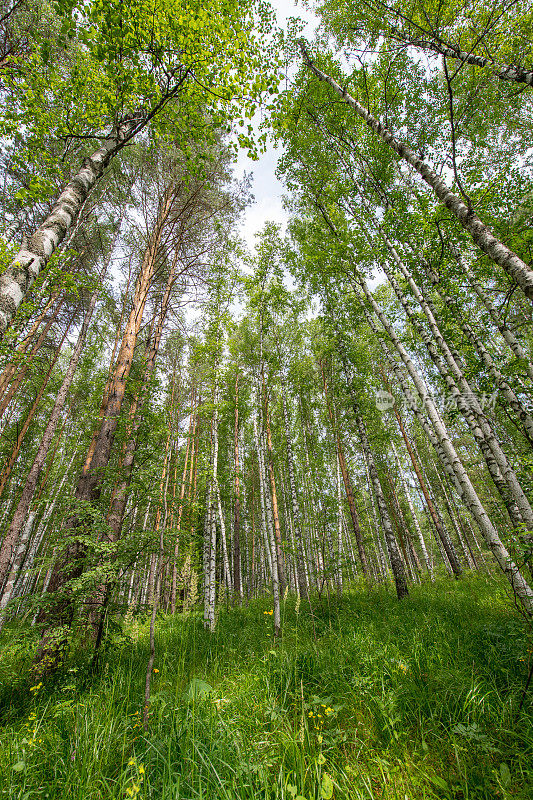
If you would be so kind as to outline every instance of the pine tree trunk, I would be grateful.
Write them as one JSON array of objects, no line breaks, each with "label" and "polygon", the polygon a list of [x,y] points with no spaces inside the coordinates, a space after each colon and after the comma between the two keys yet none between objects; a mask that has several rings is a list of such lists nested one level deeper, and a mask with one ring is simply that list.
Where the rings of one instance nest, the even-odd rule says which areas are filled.
[{"label": "pine tree trunk", "polygon": [[[72,321],[72,316],[67,325],[62,338],[55,352],[48,370],[42,382],[38,393],[28,412],[21,429],[19,432],[17,427],[17,438],[10,456],[2,470],[0,481],[0,497],[4,490],[23,443],[25,436],[39,406],[41,399],[48,384],[49,379],[59,356],[62,346],[66,337]],[[4,571],[0,560],[0,573]]]},{"label": "pine tree trunk", "polygon": [[[14,515],[0,549],[0,585],[2,585],[6,572],[5,564],[9,562],[13,548],[19,536],[34,495],[36,487],[51,445],[61,413],[65,404],[70,387],[79,361],[99,292],[100,285],[93,293],[89,303],[76,345],[72,353],[67,370],[57,396],[48,422],[32,465],[28,474]],[[100,274],[100,281],[105,277]]]},{"label": "pine tree trunk", "polygon": [[108,464],[124,397],[126,385],[133,361],[133,355],[145,307],[155,270],[157,257],[161,244],[162,233],[169,216],[172,204],[174,187],[172,183],[165,191],[159,205],[157,219],[144,255],[138,277],[136,282],[132,307],[123,336],[114,372],[114,377],[109,391],[107,406],[94,447],[94,453],[87,474],[81,474],[76,493],[77,500],[96,501],[100,495],[103,472]]},{"label": "pine tree trunk", "polygon": [[[60,309],[64,302],[62,298],[44,325],[42,330],[37,334],[46,314],[57,299],[57,295],[53,295],[45,305],[44,309],[35,321],[27,335],[17,347],[11,359],[4,369],[0,378],[0,418],[22,381],[35,355],[40,348],[51,326],[56,319]],[[33,346],[27,356],[24,355],[34,339]],[[22,364],[17,374],[17,366],[22,360]],[[9,396],[3,398],[7,391]]]}]

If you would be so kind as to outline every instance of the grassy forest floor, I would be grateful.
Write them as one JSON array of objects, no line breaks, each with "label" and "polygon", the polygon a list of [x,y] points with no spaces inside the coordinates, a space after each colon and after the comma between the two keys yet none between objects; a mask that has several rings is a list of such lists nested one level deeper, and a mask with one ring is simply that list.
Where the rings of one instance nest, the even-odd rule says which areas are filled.
[{"label": "grassy forest floor", "polygon": [[100,800],[106,798],[210,798],[357,799],[466,798],[531,798],[533,794],[533,687],[519,716],[517,710],[532,655],[530,633],[505,593],[503,584],[484,577],[469,577],[455,584],[442,577],[433,585],[416,586],[400,605],[383,587],[313,600],[314,621],[302,605],[297,614],[292,596],[283,606],[283,639],[273,644],[269,599],[253,601],[245,608],[221,610],[215,635],[204,631],[199,613],[158,619],[150,726],[146,735],[140,723],[148,649],[148,621],[142,617],[109,635],[98,674],[89,672],[83,652],[73,653],[57,676],[35,687],[27,675],[36,634],[28,627],[5,626],[0,642],[0,797]]}]

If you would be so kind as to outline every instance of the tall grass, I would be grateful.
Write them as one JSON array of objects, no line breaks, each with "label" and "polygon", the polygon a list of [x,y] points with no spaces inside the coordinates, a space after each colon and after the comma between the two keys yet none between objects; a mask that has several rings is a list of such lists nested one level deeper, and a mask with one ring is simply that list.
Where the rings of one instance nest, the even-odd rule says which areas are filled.
[{"label": "tall grass", "polygon": [[3,654],[0,664],[0,796],[23,799],[42,798],[77,800],[138,797],[162,800],[272,798],[315,800],[333,798],[400,800],[415,798],[533,798],[533,704],[528,697],[519,716],[517,710],[530,659],[527,628],[512,608],[501,585],[480,576],[454,583],[446,579],[416,588],[401,604],[382,587],[313,601],[313,620],[303,605],[296,614],[294,597],[284,603],[282,639],[273,642],[269,599],[254,601],[245,608],[221,610],[214,635],[204,631],[199,614],[159,618],[149,731],[144,733],[141,725],[144,675],[148,654],[148,621],[138,618],[124,631],[110,631],[98,674],[90,673],[88,655],[82,650],[74,651],[59,673],[43,686],[33,687],[27,673],[36,634],[24,627],[7,626],[2,635]]}]

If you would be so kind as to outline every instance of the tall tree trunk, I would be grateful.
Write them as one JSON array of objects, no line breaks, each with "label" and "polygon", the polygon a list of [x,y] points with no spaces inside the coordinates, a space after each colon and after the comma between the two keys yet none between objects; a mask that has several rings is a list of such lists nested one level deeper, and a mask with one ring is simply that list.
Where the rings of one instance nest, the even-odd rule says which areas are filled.
[{"label": "tall tree trunk", "polygon": [[11,265],[0,278],[0,337],[5,332],[24,297],[33,284],[55,250],[75,223],[81,210],[91,191],[109,163],[139,127],[139,120],[131,119],[121,122],[95,153],[85,159],[81,168],[61,193],[49,214],[16,255]]},{"label": "tall tree trunk", "polygon": [[[217,494],[218,450],[219,445],[218,434],[218,376],[215,376],[214,407],[211,429],[211,462],[207,481],[206,522],[204,534],[204,626],[212,632],[215,628],[216,574],[216,528]],[[215,373],[218,367],[215,363]]]},{"label": "tall tree trunk", "polygon": [[397,596],[399,600],[408,595],[407,582],[400,555],[392,527],[384,495],[379,478],[364,422],[356,405],[354,409],[356,423],[361,443],[365,456],[380,516],[382,528],[384,532],[387,549],[396,587]]},{"label": "tall tree trunk", "polygon": [[528,265],[504,244],[498,240],[490,230],[468,206],[449,188],[441,177],[421,158],[408,146],[398,141],[390,131],[332,78],[317,67],[310,58],[303,44],[301,46],[303,59],[308,68],[321,80],[329,84],[345,103],[351,107],[365,122],[388,146],[417,171],[422,178],[432,189],[440,201],[452,212],[459,222],[470,234],[476,245],[495,263],[502,267],[511,278],[517,283],[528,298],[533,300],[533,272]]},{"label": "tall tree trunk", "polygon": [[[177,261],[177,251],[168,276],[157,319],[148,339],[146,349],[144,374],[141,388],[133,401],[129,412],[130,420],[130,427],[119,470],[120,476],[119,484],[115,488],[107,517],[109,532],[104,534],[103,540],[113,544],[120,538],[125,510],[129,494],[129,488],[134,467],[138,433],[142,420],[142,409],[148,396],[150,383],[154,372],[158,353],[175,277],[175,269]],[[91,605],[91,618],[96,630],[100,629],[99,619],[101,610],[107,607],[106,596],[109,589],[103,584],[96,588]],[[170,404],[172,413],[176,390],[176,375],[173,374]]]},{"label": "tall tree trunk", "polygon": [[[123,337],[116,365],[107,407],[94,448],[94,453],[89,469],[83,469],[78,481],[75,497],[78,502],[94,502],[99,499],[105,470],[109,461],[133,358],[133,354],[154,272],[163,230],[171,210],[174,184],[169,184],[158,206],[158,216],[142,261],[134,292],[133,304]],[[54,669],[60,657],[60,651],[66,641],[63,637],[60,643],[52,632],[56,625],[63,628],[71,626],[74,610],[70,591],[60,592],[68,583],[83,574],[86,546],[82,539],[75,537],[67,545],[61,558],[57,559],[48,587],[48,593],[57,593],[57,597],[45,614],[40,614],[40,621],[46,621],[41,642],[35,657],[34,670],[38,675],[40,669],[39,664]],[[79,527],[79,519],[75,515],[66,523],[69,528]]]},{"label": "tall tree trunk", "polygon": [[257,428],[257,424],[254,418],[254,434],[256,442],[256,447],[258,455],[261,492],[261,496],[264,501],[267,525],[266,526],[265,551],[269,562],[272,580],[273,596],[273,620],[274,636],[278,636],[281,628],[280,597],[280,589],[276,543],[272,518],[272,509],[270,503],[270,494],[267,489],[264,462],[264,448]]},{"label": "tall tree trunk", "polygon": [[[196,420],[194,405],[194,393],[193,391],[192,405],[190,417],[183,471],[180,490],[177,525],[175,535],[176,539],[175,544],[172,563],[172,572],[170,602],[170,612],[175,615],[176,609],[177,589],[178,569],[177,564],[179,549],[180,534],[187,475],[189,465],[188,460],[191,449],[191,443],[194,448],[194,440]],[[191,469],[193,454],[191,451]]]},{"label": "tall tree trunk", "polygon": [[409,489],[400,461],[398,454],[395,447],[394,442],[392,442],[392,446],[398,471],[400,476],[405,495],[419,542],[425,566],[430,575],[432,581],[434,580],[433,569],[428,553],[425,540],[414,508]]},{"label": "tall tree trunk", "polygon": [[278,575],[281,595],[284,595],[287,584],[282,546],[278,504],[274,468],[274,461],[269,409],[268,399],[265,380],[264,369],[264,363],[262,363],[262,389],[263,397],[264,429],[266,437],[268,460],[268,468],[272,505],[272,514],[274,526],[275,544],[275,554],[277,559],[278,569]]},{"label": "tall tree trunk", "polygon": [[[42,382],[38,393],[28,412],[21,429],[19,432],[17,424],[17,438],[10,456],[2,470],[0,481],[0,496],[1,496],[8,481],[24,440],[25,436],[39,406],[41,399],[48,384],[49,379],[59,356],[62,346],[66,337],[72,321],[72,316],[68,323],[62,338],[56,350],[51,362],[48,370]],[[0,561],[0,572],[2,569],[2,565]]]},{"label": "tall tree trunk", "polygon": [[129,295],[131,272],[129,273],[124,295],[119,320],[117,324],[114,342],[109,364],[108,377],[100,405],[98,422],[93,432],[91,440],[82,469],[81,476],[86,477],[90,468],[95,449],[99,431],[106,412],[109,396],[113,382],[116,352],[123,334],[122,328],[123,320]]},{"label": "tall tree trunk", "polygon": [[[59,390],[48,422],[32,465],[26,479],[20,499],[8,530],[0,548],[0,585],[2,584],[6,573],[6,565],[10,560],[13,549],[22,529],[26,515],[33,499],[36,487],[51,445],[57,426],[62,411],[82,352],[89,326],[96,303],[100,287],[99,285],[92,294],[77,341],[71,356],[63,381]],[[103,279],[104,275],[100,275],[99,281]]]},{"label": "tall tree trunk", "polygon": [[233,592],[233,584],[229,560],[226,533],[225,519],[224,516],[221,502],[220,487],[217,479],[216,488],[216,495],[218,515],[220,531],[220,538],[222,549],[225,582],[230,596]]},{"label": "tall tree trunk", "polygon": [[296,541],[296,571],[299,590],[301,597],[308,598],[308,589],[305,572],[305,564],[303,552],[302,533],[302,522],[300,508],[296,486],[294,459],[286,397],[284,376],[282,376],[281,386],[286,445],[292,508],[292,515],[293,529]]},{"label": "tall tree trunk", "polygon": [[474,517],[485,540],[500,567],[506,576],[523,607],[529,613],[533,612],[533,592],[512,560],[487,514],[457,454],[442,420],[431,400],[428,400],[424,384],[404,349],[363,281],[363,291],[389,334],[405,365],[412,379],[420,398],[424,400],[435,433],[433,433],[423,414],[419,410],[411,391],[366,307],[362,307],[370,326],[376,334],[379,343],[386,358],[390,363],[400,383],[410,407],[420,421],[438,455],[442,465],[453,481],[459,494]]},{"label": "tall tree trunk", "polygon": [[399,428],[416,475],[427,507],[441,543],[445,551],[454,575],[458,578],[462,573],[462,569],[456,552],[451,541],[449,534],[442,524],[423,476],[399,412],[395,404],[393,409]]},{"label": "tall tree trunk", "polygon": [[159,204],[157,219],[144,255],[136,282],[132,307],[123,336],[115,367],[113,380],[109,392],[107,406],[94,447],[94,454],[87,473],[81,475],[76,492],[77,500],[96,501],[100,495],[103,472],[108,464],[124,397],[126,385],[133,361],[134,350],[142,321],[143,314],[154,274],[163,231],[171,210],[174,190],[174,184],[170,184],[166,189]]},{"label": "tall tree trunk", "polygon": [[240,504],[240,479],[239,448],[239,409],[238,405],[239,399],[239,373],[237,372],[235,383],[235,411],[234,434],[234,515],[233,538],[233,569],[234,597],[240,604],[242,600],[241,561],[240,544],[241,513]]},{"label": "tall tree trunk", "polygon": [[320,366],[322,376],[325,400],[328,414],[336,442],[337,454],[340,466],[349,507],[351,520],[357,545],[363,573],[366,579],[370,577],[367,557],[364,544],[351,483],[342,446],[339,432],[335,422],[328,394],[327,384],[323,364],[321,361]]}]

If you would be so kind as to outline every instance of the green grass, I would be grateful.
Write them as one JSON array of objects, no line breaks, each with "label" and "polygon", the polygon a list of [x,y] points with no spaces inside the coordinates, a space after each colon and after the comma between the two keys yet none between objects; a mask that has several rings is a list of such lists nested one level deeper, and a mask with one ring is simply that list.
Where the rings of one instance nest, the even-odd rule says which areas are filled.
[{"label": "green grass", "polygon": [[99,673],[91,676],[83,651],[76,652],[52,680],[32,692],[28,671],[35,634],[25,627],[7,626],[2,635],[3,654],[0,668],[0,797],[81,800],[116,798],[192,799],[275,798],[317,800],[321,797],[400,800],[415,798],[531,798],[533,794],[533,704],[528,696],[518,718],[517,708],[528,671],[528,635],[524,623],[512,608],[502,584],[479,576],[454,583],[446,579],[414,589],[400,605],[385,589],[357,589],[341,598],[314,600],[314,622],[302,606],[296,615],[294,597],[284,603],[282,640],[273,644],[269,599],[254,601],[247,608],[221,611],[214,636],[204,631],[198,615],[159,618],[150,725],[146,736],[139,724],[148,651],[148,622],[135,620],[123,635],[111,633]]}]

